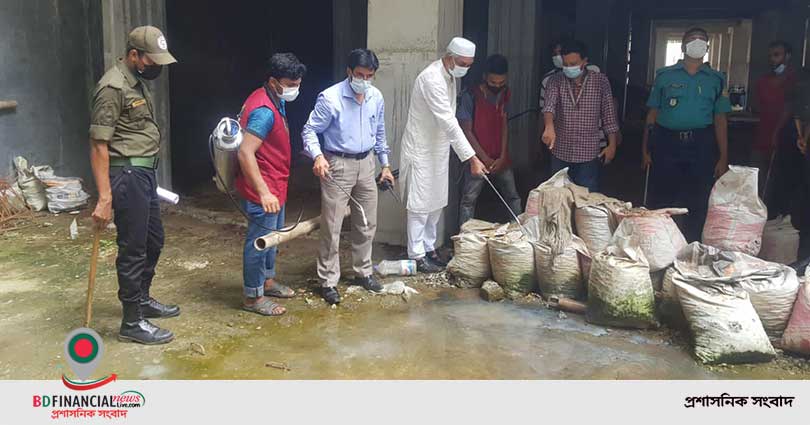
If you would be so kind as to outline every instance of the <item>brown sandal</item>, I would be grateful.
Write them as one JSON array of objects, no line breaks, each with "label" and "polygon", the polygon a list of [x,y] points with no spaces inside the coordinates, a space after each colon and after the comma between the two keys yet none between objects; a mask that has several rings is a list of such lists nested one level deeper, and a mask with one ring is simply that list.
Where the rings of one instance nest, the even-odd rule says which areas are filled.
[{"label": "brown sandal", "polygon": [[[256,313],[261,315],[268,316],[280,316],[286,313],[286,308],[270,299],[265,297],[263,300],[251,305],[242,304],[242,308],[243,310]],[[285,308],[281,313],[275,313],[278,307]]]},{"label": "brown sandal", "polygon": [[264,291],[264,296],[268,297],[285,298],[293,298],[295,295],[295,291],[292,289],[284,285],[277,282],[274,283],[269,289],[265,288]]}]

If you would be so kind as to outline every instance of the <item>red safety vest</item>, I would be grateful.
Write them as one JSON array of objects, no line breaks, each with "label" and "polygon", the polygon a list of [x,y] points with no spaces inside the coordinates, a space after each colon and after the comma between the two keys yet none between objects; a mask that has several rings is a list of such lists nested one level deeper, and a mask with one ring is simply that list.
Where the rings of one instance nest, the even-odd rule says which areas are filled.
[{"label": "red safety vest", "polygon": [[[255,154],[256,159],[260,173],[270,192],[278,198],[280,205],[284,205],[287,198],[287,192],[291,161],[291,147],[289,131],[286,119],[279,113],[278,109],[268,96],[265,88],[261,87],[253,92],[246,100],[241,111],[239,121],[241,127],[246,129],[248,118],[253,110],[260,107],[266,107],[272,110],[275,118],[273,126],[264,139],[261,145]],[[237,174],[235,185],[237,190],[243,198],[257,204],[261,204],[260,197],[252,185],[240,170]]]},{"label": "red safety vest", "polygon": [[474,107],[473,126],[473,131],[480,145],[487,155],[494,160],[499,158],[501,153],[501,140],[503,120],[503,114],[507,103],[510,97],[510,92],[508,87],[495,105],[487,100],[484,91],[485,89],[478,85],[471,90],[475,101]]}]

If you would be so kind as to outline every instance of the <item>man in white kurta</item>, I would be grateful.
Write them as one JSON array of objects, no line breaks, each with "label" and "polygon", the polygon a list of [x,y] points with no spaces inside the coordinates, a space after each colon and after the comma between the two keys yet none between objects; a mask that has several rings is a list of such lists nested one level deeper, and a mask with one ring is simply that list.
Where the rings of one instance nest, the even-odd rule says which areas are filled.
[{"label": "man in white kurta", "polygon": [[413,87],[408,116],[401,145],[400,176],[403,194],[406,198],[408,245],[409,258],[416,260],[418,271],[429,273],[438,272],[446,265],[435,252],[438,224],[442,210],[448,203],[448,185],[449,151],[451,146],[461,161],[469,161],[473,175],[483,175],[487,171],[466,138],[455,116],[457,92],[460,81],[473,61],[476,46],[468,40],[456,36],[449,44],[447,54],[424,69],[417,77]]}]

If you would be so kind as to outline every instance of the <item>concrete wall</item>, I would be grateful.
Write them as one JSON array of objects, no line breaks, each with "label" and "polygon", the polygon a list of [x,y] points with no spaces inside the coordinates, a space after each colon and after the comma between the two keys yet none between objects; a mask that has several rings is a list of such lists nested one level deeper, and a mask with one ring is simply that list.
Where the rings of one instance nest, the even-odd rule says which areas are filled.
[{"label": "concrete wall", "polygon": [[[501,53],[509,59],[509,84],[512,95],[510,101],[513,115],[537,107],[541,74],[539,53],[543,51],[543,46],[538,45],[540,9],[536,0],[515,0],[507,2],[497,1],[490,1],[488,50],[490,54]],[[519,170],[530,167],[534,150],[532,145],[538,143],[537,134],[537,113],[531,113],[510,122],[509,129],[509,137],[510,157],[515,168]]]},{"label": "concrete wall", "polygon": [[0,112],[0,177],[11,173],[13,156],[24,155],[31,163],[52,165],[59,175],[83,177],[86,184],[92,184],[88,153],[88,140],[90,93],[102,70],[100,5],[98,0],[77,0],[68,2],[55,0],[0,1],[0,100],[15,100],[20,103],[16,110]]},{"label": "concrete wall", "polygon": [[[166,21],[165,0],[102,0],[102,12],[104,43],[104,68],[108,69],[113,66],[118,58],[125,54],[127,37],[132,29],[139,26],[150,25],[160,28],[167,40],[169,50],[172,51],[172,35],[167,31]],[[169,74],[173,65],[164,68],[160,77],[148,83],[153,95],[156,118],[161,132],[160,164],[158,170],[158,180],[160,185],[165,188],[171,188],[171,152],[169,90]],[[178,61],[183,61],[182,57],[175,56]]]},{"label": "concrete wall", "polygon": [[[368,0],[368,33],[367,46],[378,54],[381,66],[376,75],[375,84],[383,93],[386,103],[385,119],[389,145],[392,151],[391,160],[393,168],[399,167],[400,143],[406,121],[413,81],[420,71],[432,61],[440,57],[451,37],[462,33],[463,0],[414,0],[405,2],[394,0]],[[386,193],[379,201],[377,241],[404,246],[407,240],[404,208],[396,203]],[[444,222],[438,231],[443,234]]]}]

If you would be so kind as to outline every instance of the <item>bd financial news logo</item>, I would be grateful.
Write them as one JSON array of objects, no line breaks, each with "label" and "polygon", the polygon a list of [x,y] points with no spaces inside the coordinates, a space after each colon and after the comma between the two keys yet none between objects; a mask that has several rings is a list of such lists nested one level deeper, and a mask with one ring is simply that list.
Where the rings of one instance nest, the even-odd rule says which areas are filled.
[{"label": "bd financial news logo", "polygon": [[70,418],[91,418],[95,417],[114,418],[127,418],[128,409],[143,407],[145,403],[145,398],[142,393],[134,390],[128,390],[118,394],[100,394],[94,391],[116,380],[117,375],[113,374],[94,380],[88,379],[97,367],[104,351],[104,346],[101,338],[94,330],[87,328],[78,328],[69,333],[66,338],[64,348],[65,358],[77,379],[72,379],[63,374],[61,379],[64,386],[75,392],[67,394],[34,395],[32,402],[34,408],[51,409],[51,419]]}]

